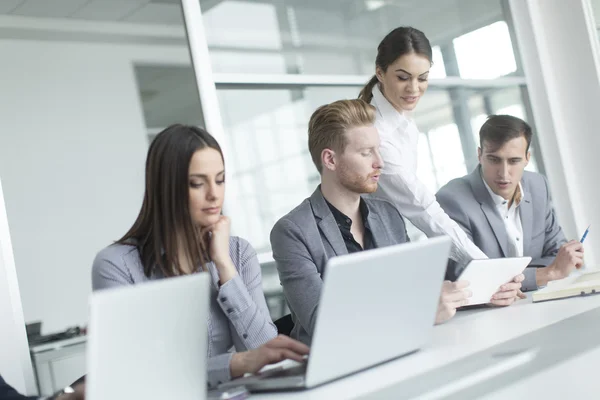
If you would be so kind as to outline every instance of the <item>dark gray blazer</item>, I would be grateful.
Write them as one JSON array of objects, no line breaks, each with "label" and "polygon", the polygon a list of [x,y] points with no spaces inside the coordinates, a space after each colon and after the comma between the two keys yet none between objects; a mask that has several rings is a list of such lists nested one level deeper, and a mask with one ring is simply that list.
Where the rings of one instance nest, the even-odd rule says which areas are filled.
[{"label": "dark gray blazer", "polygon": [[[439,190],[436,196],[439,203],[447,214],[461,226],[475,244],[490,258],[499,258],[506,257],[508,245],[508,237],[504,223],[484,183],[479,165],[471,174],[451,181]],[[523,255],[532,257],[532,262],[525,272],[525,279],[522,290],[536,290],[535,267],[549,265],[555,258],[561,246],[566,240],[555,214],[552,204],[547,181],[541,174],[525,171],[521,181],[524,193],[524,197],[519,207],[523,232]],[[450,268],[448,278],[455,279],[461,271]]]},{"label": "dark gray blazer", "polygon": [[[329,258],[349,253],[335,219],[318,187],[313,194],[275,224],[270,236],[273,253],[285,297],[291,310],[294,326],[290,336],[309,345],[315,328],[316,313],[322,286],[325,266]],[[367,222],[371,230],[375,247],[384,247],[409,241],[402,216],[392,204],[386,201],[364,197],[369,210]]]}]

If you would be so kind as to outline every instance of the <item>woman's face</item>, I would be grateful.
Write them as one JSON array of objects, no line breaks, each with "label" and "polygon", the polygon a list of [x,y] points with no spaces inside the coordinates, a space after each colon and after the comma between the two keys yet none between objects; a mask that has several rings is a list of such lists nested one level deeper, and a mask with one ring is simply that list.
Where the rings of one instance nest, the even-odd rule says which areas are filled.
[{"label": "woman's face", "polygon": [[212,148],[207,147],[197,151],[194,153],[190,162],[188,174],[189,190],[189,204],[191,216],[194,223],[201,227],[205,227],[215,224],[220,219],[221,211],[224,199],[225,185],[225,177],[224,164],[220,152]]},{"label": "woman's face", "polygon": [[395,62],[389,65],[385,72],[377,66],[376,75],[381,85],[383,94],[386,98],[399,112],[406,111],[411,111],[415,108],[421,97],[425,92],[428,86],[428,77],[431,64],[430,60],[424,56],[413,52],[399,57]]}]

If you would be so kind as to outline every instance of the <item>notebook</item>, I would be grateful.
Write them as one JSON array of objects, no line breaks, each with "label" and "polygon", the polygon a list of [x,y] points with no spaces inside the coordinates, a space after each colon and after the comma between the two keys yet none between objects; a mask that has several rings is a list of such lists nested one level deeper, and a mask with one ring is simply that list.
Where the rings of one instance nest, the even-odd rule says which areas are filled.
[{"label": "notebook", "polygon": [[548,284],[548,286],[533,293],[532,298],[533,302],[539,302],[572,297],[596,294],[600,293],[600,271],[596,271],[598,270],[567,277],[561,280],[553,281]]}]

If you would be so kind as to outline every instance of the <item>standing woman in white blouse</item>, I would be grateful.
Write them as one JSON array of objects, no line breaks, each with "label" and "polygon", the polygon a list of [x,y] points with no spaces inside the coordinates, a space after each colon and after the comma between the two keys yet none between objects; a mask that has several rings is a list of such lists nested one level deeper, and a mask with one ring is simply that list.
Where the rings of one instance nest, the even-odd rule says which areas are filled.
[{"label": "standing woman in white blouse", "polygon": [[[436,200],[435,195],[416,177],[419,130],[410,115],[427,89],[429,71],[432,64],[432,49],[429,41],[423,32],[411,27],[399,27],[390,32],[379,44],[376,60],[376,73],[359,94],[359,98],[372,104],[377,110],[375,125],[380,135],[381,143],[380,151],[384,161],[384,166],[376,195],[391,201],[412,224],[430,237],[445,235],[449,236],[453,242],[450,258],[463,266],[473,259],[483,259],[487,257],[468,237],[458,224],[445,213]],[[517,276],[515,286],[520,286],[521,276]],[[511,287],[511,293],[516,293],[516,289]]]}]

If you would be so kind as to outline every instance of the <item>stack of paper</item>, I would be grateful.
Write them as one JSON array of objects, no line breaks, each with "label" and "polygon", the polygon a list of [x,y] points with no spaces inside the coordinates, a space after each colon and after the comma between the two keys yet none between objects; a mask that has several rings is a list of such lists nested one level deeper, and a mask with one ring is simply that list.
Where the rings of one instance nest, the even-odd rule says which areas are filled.
[{"label": "stack of paper", "polygon": [[570,297],[581,296],[600,293],[600,271],[594,271],[567,277],[567,278],[561,280],[550,282],[548,286],[535,292],[532,296],[533,302],[538,302],[566,298]]}]

